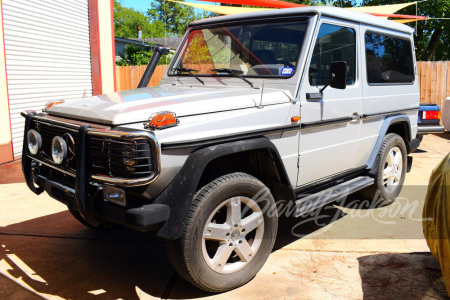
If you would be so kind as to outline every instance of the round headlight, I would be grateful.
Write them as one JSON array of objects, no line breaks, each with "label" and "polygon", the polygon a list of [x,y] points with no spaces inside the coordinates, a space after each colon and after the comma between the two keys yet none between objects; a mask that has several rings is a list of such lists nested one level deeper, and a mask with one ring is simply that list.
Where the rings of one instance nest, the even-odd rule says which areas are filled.
[{"label": "round headlight", "polygon": [[52,145],[51,150],[53,159],[56,164],[60,164],[63,162],[67,155],[67,145],[63,138],[59,136],[55,136],[52,141]]},{"label": "round headlight", "polygon": [[27,133],[27,140],[28,148],[30,152],[32,155],[36,155],[39,151],[41,149],[42,143],[42,138],[40,134],[35,130],[34,129],[30,129]]}]

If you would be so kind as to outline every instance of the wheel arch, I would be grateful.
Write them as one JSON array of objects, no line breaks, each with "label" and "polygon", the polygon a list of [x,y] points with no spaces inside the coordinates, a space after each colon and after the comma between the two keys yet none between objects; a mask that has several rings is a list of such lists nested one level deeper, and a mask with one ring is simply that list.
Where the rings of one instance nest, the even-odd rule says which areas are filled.
[{"label": "wheel arch", "polygon": [[370,170],[370,174],[375,174],[377,170],[376,169],[377,163],[380,159],[378,154],[382,144],[383,139],[387,134],[392,133],[398,134],[404,140],[407,150],[408,155],[410,151],[409,145],[412,140],[411,133],[411,125],[409,117],[405,115],[398,115],[396,116],[387,117],[384,121],[381,127],[378,138],[376,142],[367,164],[367,169]]},{"label": "wheel arch", "polygon": [[[170,208],[170,214],[168,219],[160,229],[156,235],[166,239],[176,239],[181,236],[184,222],[188,214],[189,208],[197,190],[204,183],[223,175],[223,173],[216,172],[216,166],[222,167],[226,165],[227,171],[234,172],[247,172],[256,177],[269,187],[275,199],[294,200],[295,195],[282,161],[277,149],[273,143],[266,137],[255,138],[232,142],[213,145],[198,149],[190,154],[185,163],[181,169],[161,194],[157,197],[153,203],[167,204]],[[249,159],[247,163],[240,163]],[[270,157],[270,161],[266,160]]]}]

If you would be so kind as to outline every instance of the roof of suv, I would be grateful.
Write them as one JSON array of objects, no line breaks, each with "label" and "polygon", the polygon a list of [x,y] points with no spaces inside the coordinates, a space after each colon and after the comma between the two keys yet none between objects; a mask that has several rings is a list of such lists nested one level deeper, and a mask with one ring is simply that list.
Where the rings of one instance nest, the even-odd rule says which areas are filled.
[{"label": "roof of suv", "polygon": [[414,31],[412,28],[408,26],[392,21],[378,17],[373,16],[368,14],[347,9],[332,7],[320,6],[318,7],[302,7],[296,8],[278,9],[256,12],[231,15],[217,17],[205,19],[193,22],[189,26],[194,26],[210,24],[220,22],[236,21],[245,19],[288,16],[307,14],[316,14],[331,17],[374,26],[381,27],[410,34]]}]

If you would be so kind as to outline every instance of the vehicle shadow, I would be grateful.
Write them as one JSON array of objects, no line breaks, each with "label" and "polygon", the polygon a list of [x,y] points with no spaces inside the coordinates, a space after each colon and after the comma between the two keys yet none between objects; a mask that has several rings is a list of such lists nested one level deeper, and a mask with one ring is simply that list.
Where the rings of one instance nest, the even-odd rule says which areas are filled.
[{"label": "vehicle shadow", "polygon": [[382,254],[363,256],[358,258],[363,294],[365,300],[378,299],[450,299],[447,295],[442,273],[438,261],[428,252],[420,252],[416,253]]},{"label": "vehicle shadow", "polygon": [[123,229],[112,231],[96,231],[86,228],[75,221],[68,211],[54,214],[1,228],[0,232],[1,244],[0,261],[4,260],[9,266],[7,273],[18,280],[20,279],[28,286],[40,293],[55,295],[67,299],[139,299],[138,294],[143,292],[156,297],[167,297],[167,287],[175,273],[165,256],[163,242],[151,234],[143,234]]},{"label": "vehicle shadow", "polygon": [[442,133],[434,134],[434,135],[443,139],[450,140],[450,132],[448,131],[446,131]]},{"label": "vehicle shadow", "polygon": [[[66,299],[150,299],[154,297],[162,298],[183,299],[208,297],[214,295],[202,291],[190,285],[172,269],[166,256],[163,241],[151,233],[141,233],[124,229],[109,231],[97,231],[86,228],[75,220],[68,211],[65,211],[0,228],[0,246],[0,262],[5,261],[7,268],[0,267],[0,272],[15,278],[17,290],[25,290],[27,285],[39,293],[59,296]],[[299,218],[280,217],[278,234],[274,249],[276,251],[325,227],[330,225],[347,215],[338,207],[331,204]],[[339,203],[341,207],[350,201],[355,201],[355,195]],[[0,275],[0,286],[4,286],[3,281],[8,280]],[[176,285],[182,288],[174,288]]]},{"label": "vehicle shadow", "polygon": [[346,216],[344,212],[334,206],[334,202],[297,218],[289,217],[285,214],[279,215],[279,221],[277,238],[274,247],[274,252],[302,238],[307,238],[309,235],[314,233],[326,226],[331,226],[333,223]]},{"label": "vehicle shadow", "polygon": [[[213,295],[190,285],[177,275],[167,260],[163,241],[150,233],[140,233],[124,229],[109,231],[97,231],[87,228],[75,221],[68,211],[65,211],[0,228],[1,247],[0,252],[0,260],[6,263],[7,268],[0,268],[0,272],[13,277],[17,283],[16,292],[28,286],[39,293],[59,296],[66,299],[146,299],[150,296],[175,299],[200,298]],[[281,219],[279,233],[274,251],[298,239],[289,229],[297,219]],[[306,235],[317,230],[320,226],[307,225],[295,232]],[[184,287],[181,294],[180,289],[172,290],[174,284],[180,284]],[[4,286],[3,281],[10,280],[0,275],[0,285]],[[328,219],[323,219],[322,223],[326,223]]]}]

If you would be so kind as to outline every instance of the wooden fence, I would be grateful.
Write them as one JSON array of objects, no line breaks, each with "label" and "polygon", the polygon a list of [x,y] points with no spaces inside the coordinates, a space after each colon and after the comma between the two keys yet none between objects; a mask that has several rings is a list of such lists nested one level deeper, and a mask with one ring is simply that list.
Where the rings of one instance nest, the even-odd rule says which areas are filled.
[{"label": "wooden fence", "polygon": [[[141,66],[116,66],[116,79],[117,91],[127,90],[136,88],[145,70],[146,66],[145,65]],[[148,86],[154,86],[158,85],[164,73],[167,68],[167,65],[158,65],[155,70],[149,82]]]},{"label": "wooden fence", "polygon": [[[444,61],[434,62],[427,61],[423,62],[418,62],[417,66],[421,96],[421,102],[432,103],[436,103],[442,107],[443,101],[446,97],[450,97],[450,61]],[[143,73],[146,67],[147,66],[116,66],[116,76],[117,90],[120,91],[136,88]],[[166,65],[157,66],[148,86],[153,86],[158,85],[167,67]]]},{"label": "wooden fence", "polygon": [[435,62],[425,61],[423,62],[418,62],[417,65],[418,74],[421,97],[421,102],[430,103],[437,103],[442,109],[442,105],[445,98],[450,97],[450,61],[443,61]]}]

